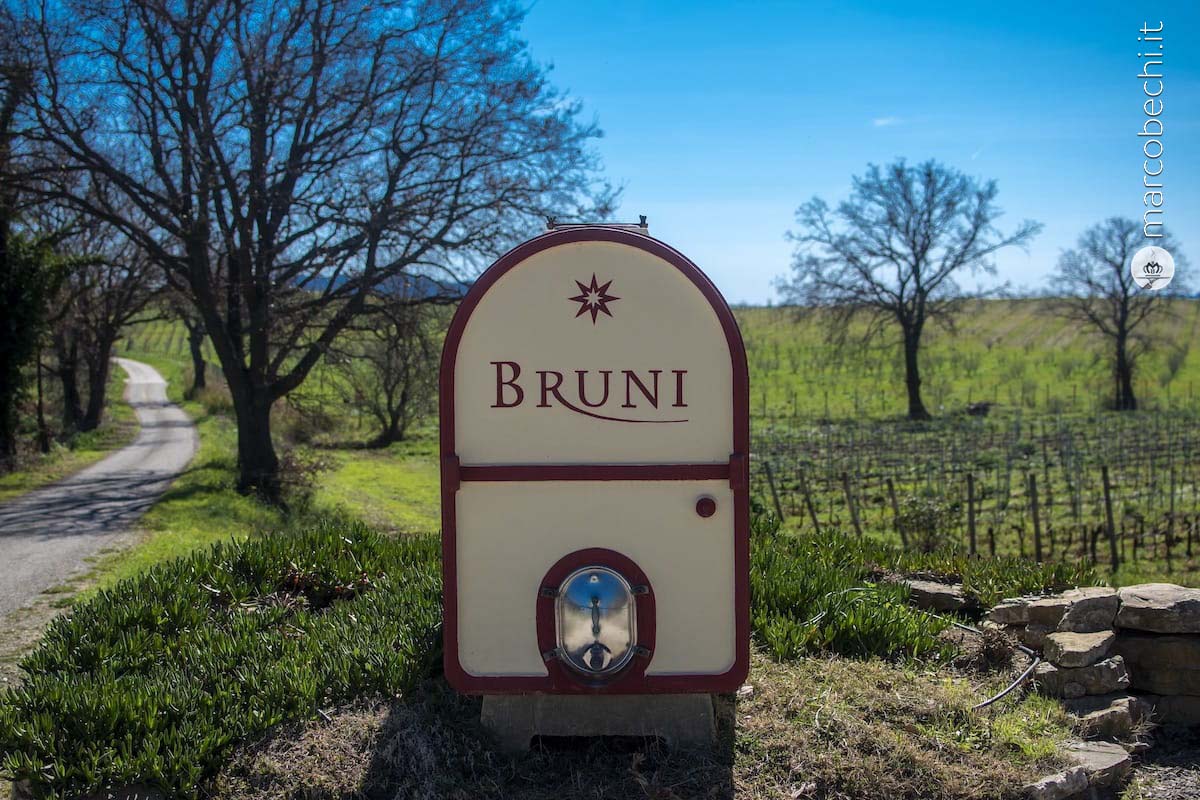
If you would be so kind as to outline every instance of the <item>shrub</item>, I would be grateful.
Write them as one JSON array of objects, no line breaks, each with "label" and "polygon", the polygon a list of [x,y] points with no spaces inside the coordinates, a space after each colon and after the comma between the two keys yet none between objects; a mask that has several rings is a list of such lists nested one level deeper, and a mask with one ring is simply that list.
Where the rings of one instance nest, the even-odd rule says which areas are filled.
[{"label": "shrub", "polygon": [[924,554],[947,548],[952,539],[951,529],[958,512],[957,506],[942,497],[911,495],[904,498],[899,505],[899,512],[896,525],[911,545]]},{"label": "shrub", "polygon": [[207,416],[233,416],[234,410],[232,398],[227,387],[223,383],[215,386],[211,385],[201,389],[197,392],[193,399],[201,404],[205,409]]},{"label": "shrub", "polygon": [[309,448],[293,447],[285,447],[279,455],[279,470],[284,502],[293,515],[302,515],[310,510],[320,474],[334,468],[335,462],[328,457]]},{"label": "shrub", "polygon": [[219,767],[230,745],[286,720],[312,716],[318,708],[369,693],[396,694],[406,691],[433,670],[441,615],[437,541],[432,537],[383,538],[355,522],[325,518],[303,529],[227,544],[151,569],[102,593],[51,624],[40,647],[21,664],[29,676],[23,686],[0,693],[0,754],[5,773],[44,794],[73,796],[140,782],[183,796],[195,796],[201,779]]},{"label": "shrub", "polygon": [[806,653],[827,650],[850,656],[903,656],[942,655],[943,647],[937,636],[948,624],[907,606],[907,589],[893,584],[866,584],[868,569],[861,544],[838,532],[816,537],[778,535],[779,523],[772,515],[761,513],[754,518],[751,564],[752,627],[755,635],[776,659],[790,659]]},{"label": "shrub", "polygon": [[779,521],[756,504],[752,528],[751,583],[753,633],[776,659],[790,659],[804,653],[830,651],[849,656],[913,657],[949,655],[937,635],[949,624],[908,606],[906,589],[900,585],[874,581],[880,574],[934,576],[962,582],[965,594],[988,606],[1005,597],[1062,590],[1071,586],[1097,584],[1096,571],[1082,563],[1039,563],[1015,557],[979,559],[950,548],[920,554],[826,528],[821,534],[781,534]]}]

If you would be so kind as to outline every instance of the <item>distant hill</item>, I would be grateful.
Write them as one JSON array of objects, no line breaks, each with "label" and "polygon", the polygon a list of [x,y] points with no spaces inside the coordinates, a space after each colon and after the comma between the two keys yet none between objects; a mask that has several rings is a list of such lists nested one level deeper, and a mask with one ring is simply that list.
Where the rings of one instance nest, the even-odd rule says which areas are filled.
[{"label": "distant hill", "polygon": [[[456,280],[439,280],[426,275],[401,275],[386,281],[379,288],[383,291],[406,295],[415,299],[427,299],[435,297],[454,299],[461,298],[469,289],[472,283]],[[331,286],[338,287],[346,283],[347,279],[344,275],[333,281],[324,276],[317,276],[305,284],[310,291],[323,292]]]}]

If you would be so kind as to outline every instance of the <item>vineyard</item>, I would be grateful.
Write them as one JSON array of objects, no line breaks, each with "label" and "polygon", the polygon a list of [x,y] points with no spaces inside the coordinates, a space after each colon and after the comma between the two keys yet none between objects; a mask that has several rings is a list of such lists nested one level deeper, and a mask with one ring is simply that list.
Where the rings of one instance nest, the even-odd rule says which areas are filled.
[{"label": "vineyard", "polygon": [[778,419],[758,420],[753,441],[760,495],[794,526],[812,529],[837,528],[904,543],[906,547],[925,550],[951,545],[982,554],[1015,554],[1040,560],[1089,561],[1111,566],[1114,545],[1118,561],[1131,569],[1158,564],[1170,572],[1192,571],[1191,558],[1200,533],[1200,464],[1192,457],[1200,448],[1200,419],[1160,415],[1034,416],[1018,412],[980,419],[964,416],[923,425],[897,422],[814,424]]},{"label": "vineyard", "polygon": [[1144,411],[1120,414],[1104,410],[1111,392],[1103,353],[1091,337],[1047,315],[1043,304],[1029,300],[985,303],[952,334],[937,332],[923,357],[925,396],[938,418],[927,424],[903,420],[903,377],[899,360],[889,349],[838,348],[826,342],[818,320],[800,320],[788,309],[747,309],[739,312],[751,365],[754,472],[761,500],[801,529],[839,528],[925,550],[948,545],[985,555],[1019,555],[1037,559],[1121,564],[1117,580],[1170,575],[1187,582],[1196,570],[1192,557],[1200,542],[1200,360],[1194,352],[1200,308],[1194,301],[1180,302],[1160,344],[1142,359],[1138,388]]}]

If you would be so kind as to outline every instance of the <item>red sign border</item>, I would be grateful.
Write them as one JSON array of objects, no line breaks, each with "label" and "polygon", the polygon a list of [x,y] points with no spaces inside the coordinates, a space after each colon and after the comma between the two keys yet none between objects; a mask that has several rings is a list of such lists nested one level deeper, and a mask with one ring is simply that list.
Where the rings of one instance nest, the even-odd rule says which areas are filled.
[{"label": "red sign border", "polygon": [[[581,694],[635,694],[681,692],[733,692],[744,682],[749,670],[750,611],[749,584],[749,379],[745,348],[737,323],[722,295],[704,273],[682,253],[646,235],[612,227],[578,226],[549,232],[515,247],[488,268],[465,295],[448,329],[441,360],[439,409],[440,427],[444,625],[444,672],[451,686],[466,694],[503,694],[545,692]],[[641,675],[600,687],[555,681],[552,676],[476,676],[466,672],[459,661],[456,544],[456,494],[463,480],[694,480],[728,478],[734,499],[735,661],[729,670],[720,674]],[[536,254],[558,246],[582,242],[608,242],[630,246],[656,256],[679,270],[701,291],[720,320],[732,361],[733,449],[728,464],[566,465],[460,465],[455,444],[454,374],[461,337],[474,310],[492,286],[510,270]]]}]

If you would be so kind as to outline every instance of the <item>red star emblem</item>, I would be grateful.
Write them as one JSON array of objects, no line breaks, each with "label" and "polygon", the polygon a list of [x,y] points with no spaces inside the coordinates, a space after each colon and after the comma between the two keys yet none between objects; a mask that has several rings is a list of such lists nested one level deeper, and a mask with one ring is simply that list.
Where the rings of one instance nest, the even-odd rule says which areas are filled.
[{"label": "red star emblem", "polygon": [[610,317],[614,316],[606,305],[621,298],[607,294],[608,288],[613,284],[611,280],[600,286],[594,273],[589,286],[575,280],[582,294],[568,298],[569,300],[580,303],[581,307],[577,313],[576,318],[590,311],[593,324],[595,324],[598,314],[602,312]]}]

